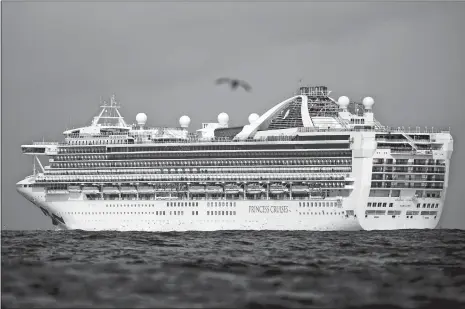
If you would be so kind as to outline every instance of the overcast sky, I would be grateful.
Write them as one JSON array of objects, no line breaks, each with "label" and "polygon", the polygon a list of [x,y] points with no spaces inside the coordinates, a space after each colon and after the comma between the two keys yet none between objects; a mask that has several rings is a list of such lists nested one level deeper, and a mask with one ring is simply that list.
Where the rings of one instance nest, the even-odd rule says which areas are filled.
[{"label": "overcast sky", "polygon": [[[344,94],[355,100],[368,95],[375,98],[374,114],[383,124],[395,126],[451,126],[455,138],[452,171],[442,226],[449,228],[465,228],[464,182],[465,168],[465,131],[463,92],[465,87],[465,35],[465,3],[414,2],[352,3],[307,3],[297,2],[251,3],[85,2],[45,2],[2,2],[2,227],[10,229],[35,229],[52,228],[51,222],[34,206],[15,191],[15,183],[33,172],[31,157],[21,155],[20,145],[38,139],[59,140],[67,127],[86,125],[98,110],[100,96],[108,97],[114,92],[123,106],[121,110],[127,121],[132,124],[138,111],[147,113],[149,125],[177,125],[179,117],[185,114],[191,116],[191,130],[199,129],[201,122],[213,122],[221,111],[229,113],[231,125],[246,124],[248,115],[253,112],[261,114],[275,104],[292,95],[302,77],[309,85],[328,85],[334,98]],[[254,88],[252,93],[236,92],[214,85],[215,77],[232,76],[247,80]]]}]

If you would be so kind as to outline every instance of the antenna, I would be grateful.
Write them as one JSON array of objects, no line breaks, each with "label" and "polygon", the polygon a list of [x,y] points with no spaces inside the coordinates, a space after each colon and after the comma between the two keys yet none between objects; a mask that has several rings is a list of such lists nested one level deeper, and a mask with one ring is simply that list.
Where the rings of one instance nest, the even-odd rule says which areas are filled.
[{"label": "antenna", "polygon": [[112,108],[114,106],[116,106],[115,94],[112,94],[111,99],[111,104]]}]

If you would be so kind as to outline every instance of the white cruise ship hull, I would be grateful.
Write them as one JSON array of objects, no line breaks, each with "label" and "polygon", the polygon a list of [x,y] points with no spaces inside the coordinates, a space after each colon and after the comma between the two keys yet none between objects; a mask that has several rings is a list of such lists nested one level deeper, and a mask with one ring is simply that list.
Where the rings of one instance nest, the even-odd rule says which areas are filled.
[{"label": "white cruise ship hull", "polygon": [[[198,207],[168,207],[165,201],[99,201],[93,203],[83,202],[57,202],[45,208],[51,217],[53,212],[66,223],[61,222],[57,219],[57,225],[63,229],[78,229],[92,231],[108,230],[123,231],[154,231],[158,232],[177,231],[204,231],[229,230],[362,230],[356,216],[348,216],[340,209],[335,208],[316,211],[308,209],[299,209],[297,201],[235,201],[235,206],[228,206],[210,207],[206,205],[211,202],[203,200],[198,202]],[[257,208],[266,213],[257,212],[253,213],[250,207]],[[287,211],[273,213],[274,210],[279,211]]]},{"label": "white cruise ship hull", "polygon": [[[428,216],[416,215],[411,218],[404,214],[396,216],[387,215],[371,216],[365,216],[365,202],[352,206],[350,199],[345,199],[340,206],[330,207],[332,199],[320,200],[189,200],[70,200],[65,196],[57,197],[57,195],[45,198],[45,193],[31,188],[18,187],[18,191],[40,209],[46,216],[50,217],[56,226],[61,229],[77,229],[91,231],[113,230],[118,231],[152,231],[157,232],[180,231],[252,230],[302,230],[325,231],[387,230],[400,229],[433,229],[437,227],[441,215],[441,211],[435,216]],[[398,205],[400,199],[391,199]]]}]

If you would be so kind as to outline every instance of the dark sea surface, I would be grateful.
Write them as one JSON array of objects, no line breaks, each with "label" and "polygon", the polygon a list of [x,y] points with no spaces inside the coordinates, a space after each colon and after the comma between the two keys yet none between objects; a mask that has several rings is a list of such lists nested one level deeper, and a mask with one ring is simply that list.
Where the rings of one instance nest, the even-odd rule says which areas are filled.
[{"label": "dark sea surface", "polygon": [[398,231],[354,232],[299,232],[251,231],[165,233],[131,232],[35,231],[2,231],[2,308],[24,307],[29,308],[125,307],[246,308],[465,308],[465,231],[456,230]]}]

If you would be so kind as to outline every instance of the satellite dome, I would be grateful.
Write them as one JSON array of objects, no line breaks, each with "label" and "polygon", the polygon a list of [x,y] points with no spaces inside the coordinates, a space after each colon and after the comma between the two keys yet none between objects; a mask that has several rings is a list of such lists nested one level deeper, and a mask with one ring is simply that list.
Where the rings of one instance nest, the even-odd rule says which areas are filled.
[{"label": "satellite dome", "polygon": [[182,128],[187,128],[189,125],[191,121],[191,120],[188,116],[185,115],[181,117],[180,116],[179,123]]},{"label": "satellite dome", "polygon": [[363,104],[366,110],[367,109],[371,109],[374,104],[374,101],[372,97],[365,97],[363,100]]},{"label": "satellite dome", "polygon": [[248,120],[250,124],[252,124],[256,121],[257,121],[260,116],[256,113],[253,113],[249,115]]},{"label": "satellite dome", "polygon": [[221,125],[227,125],[229,121],[229,115],[223,112],[219,114],[217,120],[218,118],[218,123]]},{"label": "satellite dome", "polygon": [[339,96],[338,103],[339,107],[344,109],[347,108],[350,102],[349,98],[346,96],[341,96],[340,98]]},{"label": "satellite dome", "polygon": [[137,122],[139,126],[144,126],[147,120],[147,115],[144,113],[138,113],[136,116],[136,122]]}]

